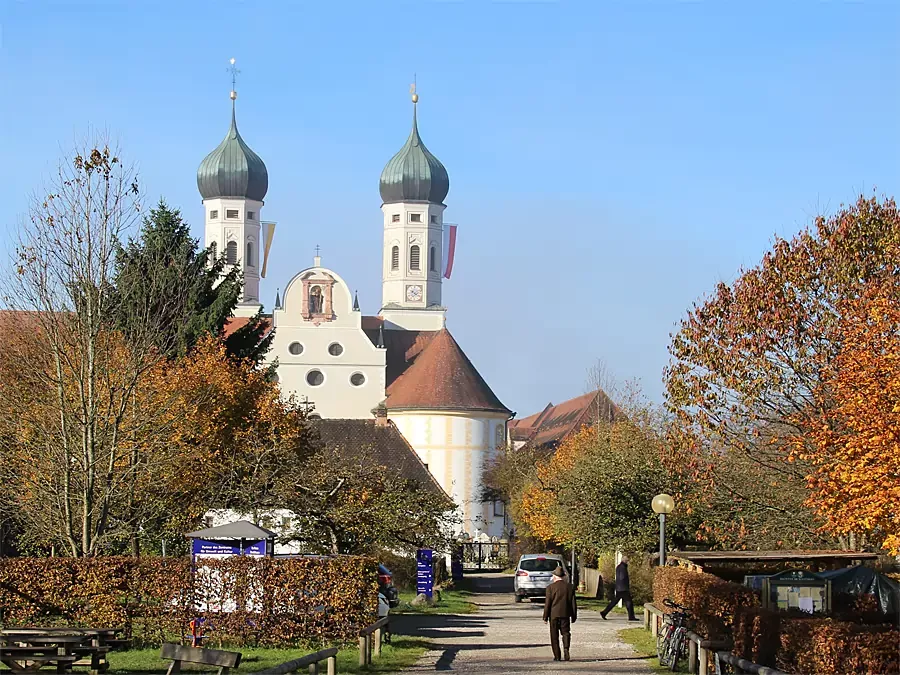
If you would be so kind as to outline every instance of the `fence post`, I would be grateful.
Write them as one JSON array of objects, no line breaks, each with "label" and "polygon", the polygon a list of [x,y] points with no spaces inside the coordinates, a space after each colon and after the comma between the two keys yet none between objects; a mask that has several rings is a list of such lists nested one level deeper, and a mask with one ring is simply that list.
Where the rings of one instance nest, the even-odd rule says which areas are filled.
[{"label": "fence post", "polygon": [[700,647],[699,652],[699,673],[707,673],[708,665],[709,650]]},{"label": "fence post", "polygon": [[359,638],[359,666],[363,666],[367,665],[367,638],[361,635]]},{"label": "fence post", "polygon": [[[688,672],[692,674],[698,673],[698,666],[697,662],[698,656],[698,643],[693,640],[689,640],[688,649]],[[704,672],[703,675],[707,675]]]},{"label": "fence post", "polygon": [[383,630],[380,626],[375,632],[374,653],[376,657],[380,657],[381,653],[382,645],[382,630]]},{"label": "fence post", "polygon": [[327,675],[336,675],[336,656],[332,656],[327,659]]},{"label": "fence post", "polygon": [[315,662],[310,664],[308,669],[309,675],[318,675],[318,664],[319,663]]}]

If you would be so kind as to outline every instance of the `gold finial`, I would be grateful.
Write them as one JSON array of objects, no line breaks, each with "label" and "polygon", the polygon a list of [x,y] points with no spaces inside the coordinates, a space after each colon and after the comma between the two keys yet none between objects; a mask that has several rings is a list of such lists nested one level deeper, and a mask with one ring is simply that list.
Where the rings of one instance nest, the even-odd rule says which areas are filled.
[{"label": "gold finial", "polygon": [[230,67],[226,70],[231,73],[232,77],[232,89],[230,93],[230,97],[232,101],[236,100],[237,96],[236,87],[236,77],[240,72],[235,65],[235,58],[230,58]]},{"label": "gold finial", "polygon": [[411,98],[413,103],[416,104],[418,101],[418,95],[416,92],[416,77],[414,73],[414,81],[410,87]]}]

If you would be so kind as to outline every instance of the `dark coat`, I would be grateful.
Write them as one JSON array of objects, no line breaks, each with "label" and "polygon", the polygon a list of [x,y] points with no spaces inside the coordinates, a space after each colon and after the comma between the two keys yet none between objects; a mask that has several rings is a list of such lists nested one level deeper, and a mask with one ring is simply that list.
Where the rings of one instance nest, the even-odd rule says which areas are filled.
[{"label": "dark coat", "polygon": [[630,592],[630,580],[626,561],[621,563],[616,568],[616,577],[615,590],[618,592]]},{"label": "dark coat", "polygon": [[552,582],[547,588],[543,614],[544,621],[553,618],[570,618],[574,621],[577,617],[577,607],[574,586],[566,580]]}]

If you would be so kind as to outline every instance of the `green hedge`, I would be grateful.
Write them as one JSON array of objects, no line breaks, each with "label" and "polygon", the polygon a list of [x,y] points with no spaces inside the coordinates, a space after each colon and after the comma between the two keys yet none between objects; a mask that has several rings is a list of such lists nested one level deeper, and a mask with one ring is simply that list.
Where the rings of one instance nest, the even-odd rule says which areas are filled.
[{"label": "green hedge", "polygon": [[152,558],[106,557],[79,559],[65,558],[11,558],[0,560],[0,619],[4,626],[71,625],[101,627],[122,627],[137,644],[156,645],[164,641],[181,641],[192,618],[204,617],[211,645],[252,646],[288,646],[352,640],[359,629],[377,619],[377,581],[375,560],[359,557],[341,556],[326,558],[279,559],[240,557],[201,561],[193,571],[190,558]]}]

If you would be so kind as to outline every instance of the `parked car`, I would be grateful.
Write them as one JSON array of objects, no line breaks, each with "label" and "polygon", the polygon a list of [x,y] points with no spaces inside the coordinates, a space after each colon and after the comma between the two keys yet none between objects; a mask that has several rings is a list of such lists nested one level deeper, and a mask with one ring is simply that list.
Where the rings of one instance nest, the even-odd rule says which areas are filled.
[{"label": "parked car", "polygon": [[390,608],[397,607],[400,603],[398,590],[393,584],[393,579],[391,571],[384,564],[378,564],[378,587],[379,593],[383,594],[387,600]]},{"label": "parked car", "polygon": [[521,556],[516,569],[514,581],[515,602],[522,602],[524,598],[545,597],[546,589],[552,580],[552,571],[561,566],[569,574],[562,556],[555,554],[526,554]]}]

